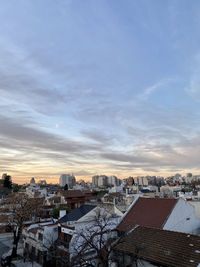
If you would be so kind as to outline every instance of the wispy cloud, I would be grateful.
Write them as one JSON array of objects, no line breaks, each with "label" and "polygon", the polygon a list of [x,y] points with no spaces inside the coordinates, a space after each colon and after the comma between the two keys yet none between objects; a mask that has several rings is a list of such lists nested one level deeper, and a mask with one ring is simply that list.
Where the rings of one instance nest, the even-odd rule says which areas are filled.
[{"label": "wispy cloud", "polygon": [[200,54],[198,53],[194,58],[192,61],[190,68],[190,72],[188,84],[186,87],[186,92],[196,101],[200,101]]},{"label": "wispy cloud", "polygon": [[169,78],[167,79],[163,79],[150,86],[145,88],[142,93],[139,94],[137,98],[137,99],[142,101],[147,100],[148,100],[149,97],[156,92],[156,91],[165,89],[166,85],[170,85],[168,84],[174,80],[174,79]]}]

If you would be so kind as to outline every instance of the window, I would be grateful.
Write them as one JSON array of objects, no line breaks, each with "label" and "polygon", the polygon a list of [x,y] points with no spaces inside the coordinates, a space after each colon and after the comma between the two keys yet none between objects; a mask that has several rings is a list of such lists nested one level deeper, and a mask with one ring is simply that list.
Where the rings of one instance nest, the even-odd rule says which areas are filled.
[{"label": "window", "polygon": [[69,244],[71,240],[72,236],[67,234],[64,234],[64,239],[65,245],[68,249],[69,248]]},{"label": "window", "polygon": [[28,252],[29,248],[29,244],[27,243],[25,243],[25,248]]},{"label": "window", "polygon": [[33,258],[35,258],[36,254],[36,248],[32,246],[31,253]]},{"label": "window", "polygon": [[41,242],[43,239],[43,234],[39,233],[38,236],[38,238]]}]

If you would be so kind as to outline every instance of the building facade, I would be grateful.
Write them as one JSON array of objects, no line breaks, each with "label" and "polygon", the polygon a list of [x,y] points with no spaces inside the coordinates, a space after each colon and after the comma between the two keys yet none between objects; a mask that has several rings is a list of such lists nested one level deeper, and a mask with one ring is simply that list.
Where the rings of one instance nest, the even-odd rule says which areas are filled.
[{"label": "building facade", "polygon": [[72,174],[63,174],[60,176],[59,183],[61,187],[64,187],[67,183],[68,187],[69,188],[73,188],[73,185],[74,187],[76,183],[76,179],[74,175]]}]

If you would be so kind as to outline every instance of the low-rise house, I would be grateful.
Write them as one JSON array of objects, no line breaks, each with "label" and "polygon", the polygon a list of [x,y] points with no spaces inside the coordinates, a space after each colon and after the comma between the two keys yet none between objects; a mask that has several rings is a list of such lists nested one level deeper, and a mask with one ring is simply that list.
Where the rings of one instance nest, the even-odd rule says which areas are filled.
[{"label": "low-rise house", "polygon": [[[88,257],[96,260],[95,252],[92,248],[88,249],[85,242],[83,236],[88,239],[91,234],[97,243],[100,236],[101,236],[101,242],[98,244],[106,243],[107,238],[112,234],[111,231],[118,225],[120,217],[124,214],[119,210],[111,203],[107,203],[105,204],[100,204],[100,206],[88,205],[83,205],[73,210],[58,220],[58,231],[59,235],[58,237],[57,244],[59,264],[62,266],[66,266],[68,261],[72,262],[75,260],[80,259],[77,255],[77,253],[83,257]],[[99,232],[101,225],[104,226],[102,232]]]},{"label": "low-rise house", "polygon": [[174,186],[164,185],[160,187],[160,196],[163,197],[178,197],[178,193],[181,192],[182,188],[181,186]]},{"label": "low-rise house", "polygon": [[30,197],[46,197],[47,195],[47,189],[45,188],[41,188],[38,184],[34,183],[31,183],[26,189],[26,194]]},{"label": "low-rise house", "polygon": [[51,206],[51,205],[56,206],[58,206],[63,203],[62,202],[61,196],[55,196],[57,195],[54,196],[46,197],[45,202],[45,204]]},{"label": "low-rise house", "polygon": [[113,238],[113,231],[118,224],[120,219],[123,214],[121,211],[116,208],[116,206],[110,203],[103,203],[100,204],[85,215],[75,222],[74,227],[74,232],[69,245],[70,259],[72,262],[76,261],[76,264],[80,264],[80,261],[86,261],[91,264],[97,264],[93,266],[100,266],[102,260],[99,255],[103,256],[101,250],[107,243],[107,241]]},{"label": "low-rise house", "polygon": [[72,223],[74,223],[80,219],[80,218],[84,216],[89,212],[95,208],[97,206],[85,204],[83,205],[82,205],[78,208],[74,209],[70,212],[61,217],[58,221],[59,224],[63,224],[68,225]]},{"label": "low-rise house", "polygon": [[102,202],[105,204],[106,203],[111,203],[115,205],[122,213],[125,213],[127,211],[131,204],[134,200],[134,199],[138,197],[138,195],[137,194],[133,194],[127,193],[128,194],[122,193],[116,192],[118,193],[109,193],[105,194],[102,198]]},{"label": "low-rise house", "polygon": [[95,202],[97,199],[97,195],[95,191],[87,190],[83,190],[82,192],[84,193],[86,202]]},{"label": "low-rise house", "polygon": [[49,222],[41,223],[37,224],[33,224],[23,230],[24,250],[24,257],[35,261],[43,265],[48,261],[48,253],[49,249],[53,246],[58,237],[58,225],[53,221]]},{"label": "low-rise house", "polygon": [[[75,223],[84,216],[96,207],[97,206],[89,205],[83,205],[75,209],[61,217],[58,221],[58,236],[57,245],[58,255],[61,256],[57,258],[61,260],[59,260],[59,263],[62,267],[63,261],[65,266],[66,262],[66,261],[70,261],[70,250],[69,252],[70,243],[75,231]],[[62,258],[66,260],[63,260],[62,262]]]},{"label": "low-rise house", "polygon": [[119,204],[123,203],[124,205],[124,196],[123,194],[118,192],[113,192],[115,193],[108,193],[103,196],[102,201],[105,202],[117,204],[119,203]]},{"label": "low-rise house", "polygon": [[136,267],[134,266],[143,267],[163,266],[174,267],[195,267],[199,266],[200,262],[200,237],[198,236],[183,233],[151,228],[146,227],[136,226],[132,231],[119,241],[117,245],[114,248],[114,250],[110,259],[110,267]]},{"label": "low-rise house", "polygon": [[80,190],[62,190],[58,192],[58,196],[63,196],[64,198],[64,200],[68,207],[71,209],[77,208],[84,204],[86,201],[86,195]]},{"label": "low-rise house", "polygon": [[52,218],[53,212],[53,210],[55,206],[53,205],[43,205],[40,209],[40,217],[43,218]]},{"label": "low-rise house", "polygon": [[127,212],[126,212],[117,228],[120,231],[124,232],[128,231],[132,229],[137,225],[156,228],[189,233],[198,233],[200,226],[200,220],[197,216],[195,212],[195,208],[188,202],[181,198],[177,199],[153,198],[148,198],[140,197],[134,201]]}]

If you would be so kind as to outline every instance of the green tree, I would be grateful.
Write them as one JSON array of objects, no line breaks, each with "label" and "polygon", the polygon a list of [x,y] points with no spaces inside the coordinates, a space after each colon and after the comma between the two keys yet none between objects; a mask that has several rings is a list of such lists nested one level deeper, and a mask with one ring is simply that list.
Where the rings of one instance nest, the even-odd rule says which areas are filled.
[{"label": "green tree", "polygon": [[66,192],[68,189],[68,184],[65,184],[64,189]]},{"label": "green tree", "polygon": [[12,180],[10,175],[6,175],[3,182],[3,185],[5,188],[12,189]]},{"label": "green tree", "polygon": [[53,215],[52,213],[53,218],[59,219],[57,218],[59,218],[59,213],[60,209],[58,208],[54,208],[53,211]]},{"label": "green tree", "polygon": [[12,186],[13,192],[18,192],[21,188],[21,186],[17,184],[13,184]]}]

